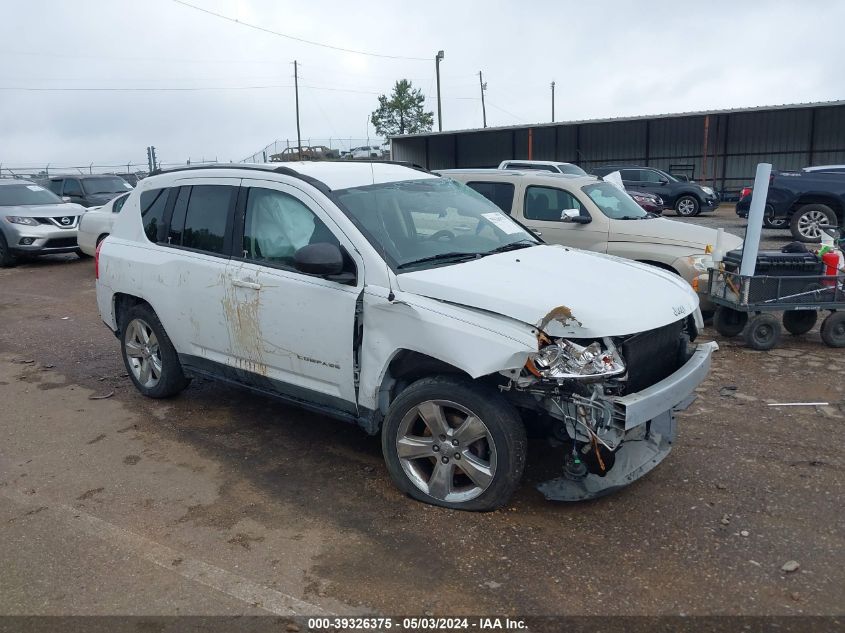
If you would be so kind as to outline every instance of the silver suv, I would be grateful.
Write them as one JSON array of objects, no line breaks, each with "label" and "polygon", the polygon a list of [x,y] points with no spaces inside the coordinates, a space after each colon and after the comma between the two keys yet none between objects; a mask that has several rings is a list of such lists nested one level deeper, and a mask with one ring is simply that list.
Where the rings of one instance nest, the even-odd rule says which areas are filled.
[{"label": "silver suv", "polygon": [[85,256],[78,250],[77,233],[79,218],[85,210],[81,205],[66,202],[45,188],[31,181],[14,179],[0,181],[0,267],[13,266],[21,255],[38,255],[75,252],[81,257]]}]

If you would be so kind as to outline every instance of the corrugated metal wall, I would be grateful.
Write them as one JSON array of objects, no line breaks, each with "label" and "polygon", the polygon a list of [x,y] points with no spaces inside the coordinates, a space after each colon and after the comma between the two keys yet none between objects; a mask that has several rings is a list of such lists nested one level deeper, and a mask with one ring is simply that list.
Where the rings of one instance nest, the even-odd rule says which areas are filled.
[{"label": "corrugated metal wall", "polygon": [[396,160],[408,161],[433,169],[483,167],[495,167],[504,159],[529,159],[529,145],[532,159],[557,160],[576,163],[588,170],[601,165],[619,163],[650,165],[686,175],[730,193],[752,183],[757,163],[770,162],[777,169],[795,169],[810,165],[845,163],[845,106],[820,104],[816,106],[740,112],[725,112],[646,119],[574,123],[551,126],[480,130],[393,139],[393,155]]}]

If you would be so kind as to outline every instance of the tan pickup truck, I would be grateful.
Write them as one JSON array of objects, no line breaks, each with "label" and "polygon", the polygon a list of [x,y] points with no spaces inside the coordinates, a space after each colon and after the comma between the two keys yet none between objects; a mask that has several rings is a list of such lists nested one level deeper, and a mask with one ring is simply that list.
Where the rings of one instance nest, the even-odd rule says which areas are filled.
[{"label": "tan pickup truck", "polygon": [[[713,307],[706,296],[706,271],[713,263],[707,247],[715,246],[716,230],[684,222],[671,220],[647,213],[623,191],[612,184],[590,176],[575,176],[546,172],[491,169],[438,170],[441,175],[463,183],[488,199],[548,242],[621,257],[647,263],[679,274],[698,291],[703,312],[713,311]],[[742,239],[726,233],[723,238],[723,249],[732,250],[742,246]]]}]

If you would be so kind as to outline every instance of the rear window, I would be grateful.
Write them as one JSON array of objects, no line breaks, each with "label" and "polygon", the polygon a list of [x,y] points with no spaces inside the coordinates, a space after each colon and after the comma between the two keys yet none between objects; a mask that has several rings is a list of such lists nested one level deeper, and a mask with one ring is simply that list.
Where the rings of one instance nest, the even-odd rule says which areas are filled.
[{"label": "rear window", "polygon": [[515,188],[513,184],[504,182],[478,182],[468,182],[467,186],[471,188],[492,202],[506,213],[511,214]]},{"label": "rear window", "polygon": [[190,198],[188,202],[182,239],[182,246],[217,254],[225,254],[225,240],[235,187],[218,185],[198,185],[191,188]]},{"label": "rear window", "polygon": [[24,183],[19,184],[5,185],[0,186],[0,206],[25,206],[40,205],[59,204],[63,201],[50,191],[39,185]]},{"label": "rear window", "polygon": [[145,234],[150,241],[155,242],[160,241],[160,237],[163,221],[167,198],[167,189],[157,189],[143,192],[140,199],[142,220]]}]

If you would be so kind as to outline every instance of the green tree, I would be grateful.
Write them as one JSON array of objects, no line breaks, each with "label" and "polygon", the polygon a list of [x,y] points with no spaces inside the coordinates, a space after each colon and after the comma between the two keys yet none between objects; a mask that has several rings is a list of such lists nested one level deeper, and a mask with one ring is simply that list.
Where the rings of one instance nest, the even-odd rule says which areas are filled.
[{"label": "green tree", "polygon": [[433,123],[433,112],[425,112],[424,107],[425,98],[420,89],[413,87],[410,81],[404,79],[397,81],[389,98],[384,95],[378,96],[379,106],[371,115],[371,121],[377,133],[385,137],[392,135],[417,133],[431,130]]}]

